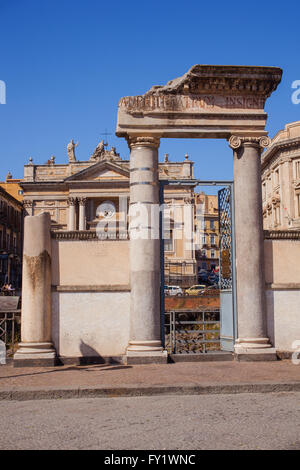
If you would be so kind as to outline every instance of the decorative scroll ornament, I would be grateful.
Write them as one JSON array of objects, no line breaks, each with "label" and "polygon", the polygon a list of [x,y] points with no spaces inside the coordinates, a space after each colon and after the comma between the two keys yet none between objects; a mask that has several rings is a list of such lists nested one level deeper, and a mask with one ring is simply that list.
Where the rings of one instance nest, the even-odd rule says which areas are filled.
[{"label": "decorative scroll ornament", "polygon": [[242,137],[234,135],[232,135],[229,140],[229,146],[234,150],[245,144],[254,144],[260,146],[261,148],[265,148],[269,146],[271,142],[270,138],[268,136],[254,137]]},{"label": "decorative scroll ornament", "polygon": [[236,149],[240,147],[242,142],[240,137],[233,135],[232,135],[229,140],[229,145],[232,149]]}]

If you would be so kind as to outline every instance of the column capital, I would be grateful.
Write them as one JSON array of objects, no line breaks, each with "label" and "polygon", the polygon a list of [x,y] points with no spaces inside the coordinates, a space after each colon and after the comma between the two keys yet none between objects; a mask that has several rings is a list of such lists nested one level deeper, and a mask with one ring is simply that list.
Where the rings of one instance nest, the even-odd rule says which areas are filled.
[{"label": "column capital", "polygon": [[85,206],[87,199],[87,197],[79,197],[78,200],[80,206]]},{"label": "column capital", "polygon": [[136,137],[138,136],[131,136],[129,135],[126,140],[127,140],[128,145],[131,150],[138,147],[150,147],[159,148],[160,144],[160,138],[156,137],[142,136]]},{"label": "column capital", "polygon": [[74,206],[76,203],[76,198],[74,197],[68,197],[68,205],[70,206]]},{"label": "column capital", "polygon": [[267,136],[253,137],[232,135],[229,139],[229,146],[234,150],[238,149],[239,147],[246,146],[254,146],[262,148],[265,148],[269,146],[271,142],[270,138]]},{"label": "column capital", "polygon": [[25,200],[23,201],[23,205],[26,209],[28,208],[32,208],[33,206],[33,200]]}]

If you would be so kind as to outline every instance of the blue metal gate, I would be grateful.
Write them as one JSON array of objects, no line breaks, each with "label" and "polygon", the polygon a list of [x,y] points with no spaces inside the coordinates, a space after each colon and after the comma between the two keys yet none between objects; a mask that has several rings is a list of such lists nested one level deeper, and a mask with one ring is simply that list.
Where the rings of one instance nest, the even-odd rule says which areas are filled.
[{"label": "blue metal gate", "polygon": [[[220,349],[224,351],[233,351],[236,334],[236,323],[235,260],[234,223],[233,181],[214,181],[192,180],[183,179],[185,180],[161,180],[160,203],[164,204],[164,187],[180,185],[185,186],[207,186],[222,187],[218,192],[219,234],[219,277],[220,299],[220,333],[219,337],[220,345]],[[176,350],[176,342],[182,342],[180,335],[181,322],[176,320],[175,313],[184,315],[185,312],[181,311],[168,313],[166,321],[164,307],[165,309],[164,287],[165,281],[164,270],[165,262],[163,232],[163,215],[160,211],[161,265],[161,335],[163,344],[165,345],[166,329],[168,329],[167,342],[171,342]],[[204,334],[199,343],[205,343],[205,338]],[[181,339],[176,339],[176,329],[178,326],[178,335]],[[201,352],[209,352],[204,346]],[[172,313],[175,319],[172,324],[171,320]],[[199,311],[189,313],[204,313]],[[198,352],[201,348],[196,347]],[[213,323],[211,320],[207,323]],[[202,330],[198,331],[199,335]]]},{"label": "blue metal gate", "polygon": [[234,253],[234,229],[233,218],[234,214],[233,205],[233,185],[231,184],[218,191],[219,228],[219,265],[220,309],[220,337],[221,349],[225,351],[233,351],[234,347],[235,331],[235,292],[234,288],[235,284]]}]

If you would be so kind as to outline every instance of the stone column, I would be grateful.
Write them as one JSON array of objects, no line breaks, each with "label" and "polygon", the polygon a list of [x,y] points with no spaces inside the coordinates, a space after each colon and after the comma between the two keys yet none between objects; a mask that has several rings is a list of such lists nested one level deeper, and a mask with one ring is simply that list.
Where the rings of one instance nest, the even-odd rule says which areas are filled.
[{"label": "stone column", "polygon": [[156,213],[158,218],[158,211],[152,210],[154,205],[159,205],[158,156],[159,139],[151,137],[129,137],[128,142],[131,151],[130,158],[130,215],[135,214],[135,218],[131,217],[130,224],[130,267],[131,289],[130,339],[127,351],[127,362],[167,362],[167,353],[162,348],[160,328],[160,239],[152,237],[159,219],[154,220],[149,215]]},{"label": "stone column", "polygon": [[69,209],[68,212],[68,229],[69,231],[73,231],[76,230],[76,198],[70,197],[68,200]]},{"label": "stone column", "polygon": [[81,197],[80,199],[79,197],[79,230],[81,231],[86,230],[86,213],[85,215],[86,207],[86,199],[85,197]]},{"label": "stone column", "polygon": [[15,365],[37,365],[41,364],[54,365],[56,354],[51,341],[51,236],[50,231],[51,221],[49,213],[43,213],[37,216],[26,216],[24,222],[24,239],[23,262],[22,297],[22,316],[21,341],[19,348],[14,356]]},{"label": "stone column", "polygon": [[[264,247],[262,205],[261,170],[261,148],[268,146],[270,141],[268,137],[244,137],[232,136],[229,141],[230,146],[234,149],[234,192],[235,214],[236,258],[237,304],[237,312],[238,328],[235,349],[236,354],[255,354],[271,346],[266,331],[265,279],[264,270]],[[274,349],[267,351],[274,353]]]}]

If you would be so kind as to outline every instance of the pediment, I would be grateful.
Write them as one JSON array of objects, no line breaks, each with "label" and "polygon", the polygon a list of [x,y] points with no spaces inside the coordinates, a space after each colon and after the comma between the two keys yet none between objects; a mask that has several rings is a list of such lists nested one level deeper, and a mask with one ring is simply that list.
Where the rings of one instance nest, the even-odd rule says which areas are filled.
[{"label": "pediment", "polygon": [[113,181],[128,180],[129,178],[129,171],[123,167],[115,163],[103,161],[95,164],[67,178],[64,182],[76,182],[101,181],[101,180],[105,181],[109,180]]}]

